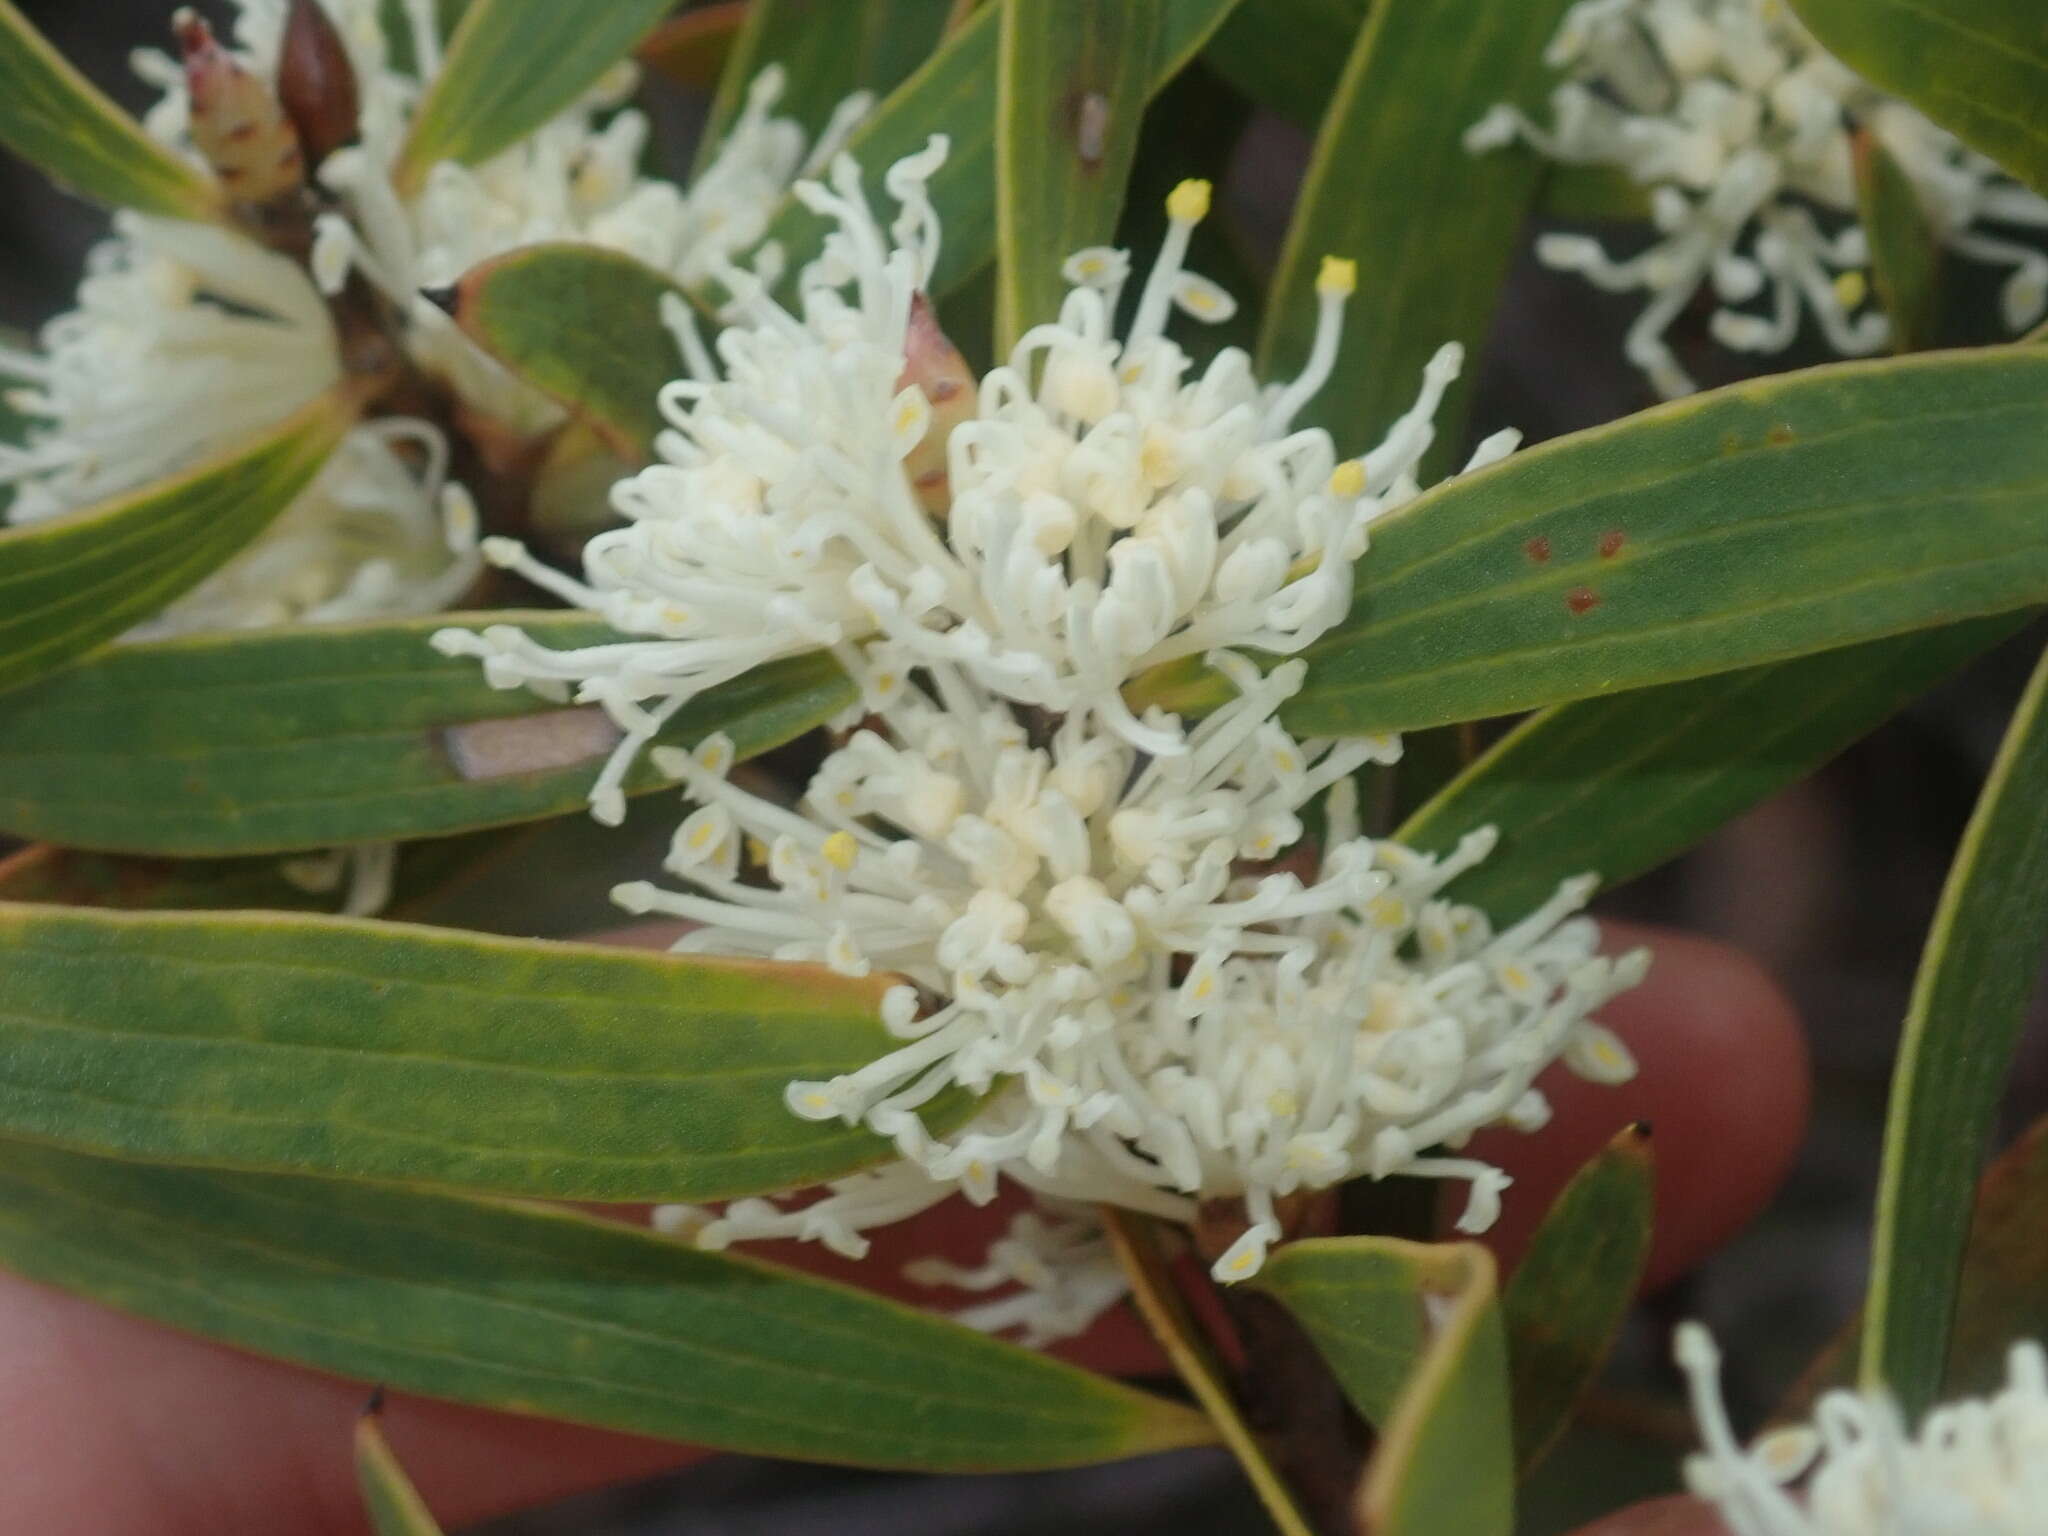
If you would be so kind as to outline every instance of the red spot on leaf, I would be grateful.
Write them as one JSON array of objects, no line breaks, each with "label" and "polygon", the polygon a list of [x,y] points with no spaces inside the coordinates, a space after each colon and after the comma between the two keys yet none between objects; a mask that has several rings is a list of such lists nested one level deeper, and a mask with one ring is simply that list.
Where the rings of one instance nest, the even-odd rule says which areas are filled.
[{"label": "red spot on leaf", "polygon": [[1527,540],[1524,547],[1530,561],[1539,564],[1547,563],[1551,557],[1551,545],[1548,538],[1540,535]]},{"label": "red spot on leaf", "polygon": [[1598,543],[1598,551],[1601,558],[1610,559],[1616,556],[1622,548],[1626,540],[1626,534],[1621,529],[1610,529],[1602,534]]},{"label": "red spot on leaf", "polygon": [[1598,593],[1589,588],[1581,586],[1573,589],[1565,598],[1565,605],[1570,613],[1575,616],[1582,616],[1598,605],[1601,600]]}]

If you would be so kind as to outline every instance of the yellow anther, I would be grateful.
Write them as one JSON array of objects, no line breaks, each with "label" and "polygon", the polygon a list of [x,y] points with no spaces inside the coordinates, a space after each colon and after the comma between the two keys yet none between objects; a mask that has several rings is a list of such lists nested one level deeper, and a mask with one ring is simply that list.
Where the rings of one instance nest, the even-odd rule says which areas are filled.
[{"label": "yellow anther", "polygon": [[857,841],[851,833],[841,830],[826,837],[822,850],[826,859],[840,871],[848,871],[853,867],[858,849]]},{"label": "yellow anther", "polygon": [[710,844],[717,830],[714,824],[707,820],[694,827],[688,842],[693,849],[704,849]]},{"label": "yellow anther", "polygon": [[1198,980],[1193,989],[1193,996],[1196,1001],[1204,1001],[1215,991],[1216,976],[1212,972],[1205,974]]},{"label": "yellow anther", "polygon": [[661,615],[664,622],[670,625],[680,627],[686,625],[690,622],[690,615],[687,610],[671,605],[663,607]]},{"label": "yellow anther", "polygon": [[1594,1045],[1593,1054],[1597,1062],[1604,1067],[1618,1069],[1628,1064],[1626,1058],[1612,1041],[1602,1038]]},{"label": "yellow anther", "polygon": [[1529,974],[1519,965],[1510,965],[1503,968],[1501,975],[1502,980],[1509,989],[1517,991],[1528,989],[1532,984]]},{"label": "yellow anther", "polygon": [[1166,199],[1166,207],[1170,220],[1191,224],[1198,222],[1206,216],[1211,204],[1212,184],[1204,179],[1187,179],[1179,183]]},{"label": "yellow anther", "polygon": [[1357,289],[1357,265],[1355,260],[1327,255],[1321,261],[1316,282],[1316,290],[1320,295],[1349,296]]},{"label": "yellow anther", "polygon": [[816,1111],[828,1110],[832,1105],[828,1095],[822,1092],[812,1091],[803,1095],[803,1102],[806,1108]]},{"label": "yellow anther", "polygon": [[1834,278],[1833,287],[1836,298],[1845,310],[1852,311],[1861,306],[1868,295],[1870,283],[1862,270],[1848,270],[1840,273]]},{"label": "yellow anther", "polygon": [[1363,464],[1356,460],[1348,460],[1337,465],[1330,475],[1327,488],[1331,495],[1343,498],[1353,498],[1363,494],[1366,487],[1366,476]]},{"label": "yellow anther", "polygon": [[1078,259],[1075,264],[1075,271],[1085,277],[1095,277],[1105,270],[1106,263],[1102,257],[1090,255]]},{"label": "yellow anther", "polygon": [[1407,925],[1409,914],[1406,903],[1397,898],[1382,895],[1372,898],[1366,905],[1366,914],[1376,926],[1387,929],[1396,929]]},{"label": "yellow anther", "polygon": [[745,847],[748,858],[754,864],[764,866],[770,861],[770,849],[759,837],[750,835],[745,840]]}]

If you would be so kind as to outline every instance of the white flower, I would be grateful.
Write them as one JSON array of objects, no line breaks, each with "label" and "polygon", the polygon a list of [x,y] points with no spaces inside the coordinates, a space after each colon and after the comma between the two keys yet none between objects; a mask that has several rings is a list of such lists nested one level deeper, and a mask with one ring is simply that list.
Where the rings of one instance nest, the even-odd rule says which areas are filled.
[{"label": "white flower", "polygon": [[[1490,1222],[1506,1177],[1483,1163],[1434,1153],[1492,1122],[1541,1123],[1534,1076],[1556,1058],[1609,1081],[1632,1071],[1626,1050],[1587,1015],[1642,974],[1647,957],[1600,958],[1581,879],[1504,932],[1439,893],[1493,845],[1486,832],[1442,859],[1358,836],[1352,773],[1399,753],[1393,738],[1296,741],[1276,718],[1306,672],[1298,659],[1265,674],[1232,647],[1298,650],[1343,618],[1371,519],[1409,497],[1455,350],[1431,363],[1417,408],[1365,459],[1338,464],[1327,433],[1290,426],[1333,360],[1349,267],[1326,269],[1319,334],[1304,378],[1269,390],[1228,350],[1197,378],[1163,328],[1173,306],[1213,318],[1230,300],[1179,265],[1208,188],[1186,183],[1170,199],[1171,231],[1121,337],[1111,321],[1130,264],[1122,252],[1081,252],[1059,323],[1032,329],[949,423],[942,494],[916,464],[939,412],[921,386],[918,295],[938,234],[923,188],[940,144],[889,172],[900,215],[886,235],[869,212],[851,163],[798,195],[838,220],[838,234],[801,281],[802,317],[743,291],[715,373],[696,345],[697,376],[666,391],[665,461],[617,491],[632,526],[592,541],[577,583],[502,545],[493,552],[635,638],[556,654],[511,631],[442,637],[447,651],[479,650],[500,683],[575,684],[618,715],[629,739],[599,782],[599,815],[613,815],[623,765],[659,722],[695,692],[777,655],[830,644],[862,691],[846,737],[792,809],[734,783],[729,739],[652,754],[696,806],[677,831],[665,867],[694,889],[620,886],[620,904],[701,924],[679,947],[894,973],[883,1020],[902,1045],[848,1076],[789,1087],[794,1113],[863,1124],[893,1140],[902,1162],[848,1180],[798,1210],[757,1199],[671,1216],[707,1244],[790,1234],[863,1253],[865,1232],[961,1192],[985,1202],[1003,1176],[1043,1195],[1189,1218],[1202,1198],[1242,1199],[1249,1229],[1215,1266],[1225,1280],[1252,1274],[1281,1230],[1275,1199],[1361,1175],[1454,1176],[1473,1181],[1467,1228]],[[1120,692],[1145,667],[1204,654],[1238,696],[1192,728],[1158,710],[1134,718]],[[955,1084],[986,1098],[968,1129],[935,1141],[915,1111]],[[1301,844],[1304,807],[1327,798],[1328,838],[1298,872],[1273,864]],[[1083,1309],[1066,1293],[1016,1320],[1039,1331]]]},{"label": "white flower", "polygon": [[[1719,1354],[1704,1328],[1688,1323],[1679,1332],[1677,1357],[1687,1376],[1705,1451],[1686,1462],[1686,1480],[1694,1493],[1716,1504],[1735,1536],[2037,1536],[2048,1527],[2048,1355],[2037,1342],[2013,1346],[2005,1388],[1987,1399],[1959,1401],[1930,1412],[1916,1434],[1910,1434],[1895,1403],[1885,1393],[1829,1392],[1819,1402],[1814,1423],[1773,1431],[1745,1450],[1734,1437],[1718,1389]],[[1799,1495],[1787,1490],[1804,1481]]]},{"label": "white flower", "polygon": [[[2048,228],[2048,203],[1906,104],[1879,92],[1824,51],[1780,0],[1579,0],[1567,13],[1545,59],[1574,76],[1553,94],[1554,126],[1546,131],[1510,105],[1497,106],[1465,135],[1471,151],[1499,148],[1519,137],[1560,162],[1614,165],[1650,189],[1658,239],[1640,255],[1616,261],[1589,237],[1553,233],[1538,240],[1538,259],[1614,291],[1643,290],[1651,299],[1627,335],[1626,354],[1667,398],[1695,388],[1663,339],[1666,330],[1700,286],[1710,284],[1718,302],[1710,327],[1718,341],[1737,350],[1777,353],[1792,343],[1803,312],[1811,311],[1833,349],[1848,356],[1874,353],[1890,340],[1886,317],[1868,307],[1868,239],[1858,222],[1852,135],[1866,129],[1896,160],[1913,184],[1937,240],[1958,254],[2012,267],[2003,295],[2005,319],[2017,331],[2048,313],[2048,255],[1979,228],[1986,223]],[[1741,307],[1762,296],[1763,313]]]},{"label": "white flower", "polygon": [[[888,635],[891,665],[870,669],[871,687],[886,697],[914,666],[944,664],[1005,701],[1061,713],[1089,709],[1126,741],[1156,753],[1176,750],[1171,726],[1146,726],[1124,707],[1120,689],[1138,670],[1222,645],[1294,652],[1343,616],[1369,521],[1410,497],[1437,403],[1460,363],[1454,346],[1431,362],[1417,406],[1364,459],[1337,464],[1328,433],[1290,425],[1331,368],[1351,264],[1328,262],[1320,284],[1321,322],[1306,372],[1287,387],[1260,388],[1242,351],[1228,348],[1198,378],[1163,328],[1175,307],[1208,321],[1230,313],[1229,297],[1179,264],[1208,199],[1206,183],[1188,183],[1173,195],[1169,235],[1122,338],[1112,322],[1130,264],[1122,252],[1084,251],[1067,263],[1073,286],[1057,322],[1036,327],[967,397],[933,401],[917,383],[935,346],[919,291],[937,255],[938,227],[923,186],[945,150],[940,140],[887,175],[901,213],[886,233],[870,214],[851,162],[835,166],[831,188],[800,183],[797,195],[840,224],[824,255],[800,276],[801,315],[790,316],[744,273],[720,269],[738,295],[714,365],[679,306],[671,314],[694,374],[664,391],[663,462],[614,489],[628,526],[590,540],[580,582],[545,567],[507,540],[487,543],[486,554],[638,639],[579,652],[551,653],[510,628],[437,637],[445,650],[481,654],[500,686],[577,684],[577,698],[606,704],[626,735],[592,794],[600,820],[622,815],[621,779],[643,744],[689,697],[776,657]],[[1481,462],[1508,452],[1515,439],[1506,433],[1481,448]]]},{"label": "white flower", "polygon": [[[614,72],[589,97],[484,166],[435,165],[417,192],[401,196],[390,175],[423,88],[441,66],[434,0],[406,0],[397,21],[414,64],[396,66],[381,0],[324,0],[358,77],[361,142],[327,156],[316,171],[333,205],[318,218],[308,269],[231,230],[123,214],[93,258],[75,310],[50,323],[38,355],[0,353],[0,372],[27,384],[13,398],[41,422],[24,450],[0,448],[0,483],[17,485],[13,522],[52,517],[172,474],[283,419],[344,376],[331,301],[359,271],[389,303],[396,340],[414,367],[447,385],[457,411],[519,437],[554,429],[564,413],[475,349],[419,290],[451,282],[477,261],[536,240],[581,240],[628,252],[690,282],[759,236],[805,157],[801,130],[770,115],[781,75],[765,70],[711,166],[688,192],[637,172],[648,122],[620,103],[633,84],[631,65]],[[451,605],[481,570],[473,506],[443,479],[448,453],[439,428],[421,419],[369,422],[257,544],[154,621],[148,633],[431,612]],[[275,80],[288,7],[284,0],[238,0],[239,63],[264,82]],[[136,68],[164,94],[145,122],[160,139],[183,146],[192,115],[184,70],[165,54],[141,53]],[[858,98],[843,107],[819,152],[828,152],[866,104]]]}]

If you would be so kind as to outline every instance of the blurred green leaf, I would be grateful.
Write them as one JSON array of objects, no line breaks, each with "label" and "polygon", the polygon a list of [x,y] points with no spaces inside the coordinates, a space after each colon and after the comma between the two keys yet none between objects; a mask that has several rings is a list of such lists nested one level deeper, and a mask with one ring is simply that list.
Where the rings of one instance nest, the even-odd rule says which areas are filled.
[{"label": "blurred green leaf", "polygon": [[358,1481],[366,1513],[377,1536],[444,1536],[441,1530],[389,1446],[376,1413],[371,1412],[359,1419],[355,1433],[355,1455]]},{"label": "blurred green leaf", "polygon": [[223,194],[214,179],[154,139],[61,56],[9,0],[0,0],[0,137],[0,142],[75,192],[109,206],[179,219],[206,220],[221,217]]},{"label": "blurred green leaf", "polygon": [[1124,198],[1159,44],[1163,0],[1001,0],[995,147],[997,214],[997,355],[1006,357],[1026,329],[1056,316],[1067,288],[1061,266],[1069,253],[1112,240]]},{"label": "blurred green leaf", "polygon": [[449,160],[472,165],[486,162],[576,103],[672,6],[675,0],[608,0],[600,6],[565,4],[558,0],[475,0],[465,10],[449,41],[443,64],[420,100],[391,178],[402,191],[417,187],[434,164]]},{"label": "blurred green leaf", "polygon": [[643,39],[635,52],[640,61],[668,79],[701,93],[715,90],[751,7],[749,0],[714,0],[683,11],[659,25]]},{"label": "blurred green leaf", "polygon": [[1204,53],[1204,61],[1233,86],[1259,104],[1313,133],[1336,90],[1347,57],[1369,11],[1369,0],[1245,0],[1220,27]]},{"label": "blurred green leaf", "polygon": [[952,0],[750,0],[719,81],[718,92],[696,157],[699,174],[711,163],[743,107],[748,89],[764,67],[774,63],[784,71],[786,82],[775,115],[795,121],[813,145],[847,97],[862,90],[885,96],[912,75],[937,47],[951,11]]},{"label": "blurred green leaf", "polygon": [[254,540],[316,475],[354,420],[359,397],[345,384],[323,394],[230,452],[212,457],[173,477],[59,517],[0,530],[0,691],[18,688],[101,646],[178,598]]},{"label": "blurred green leaf", "polygon": [[1950,871],[1924,951],[1895,1064],[1881,1169],[1861,1365],[1864,1384],[1885,1383],[1913,1418],[1939,1397],[1969,1226],[1970,1201],[2037,979],[2048,924],[2048,660],[2044,657],[2016,711]]},{"label": "blurred green leaf", "polygon": [[[985,4],[947,34],[944,44],[870,115],[849,140],[848,149],[860,164],[871,187],[879,187],[884,171],[898,159],[922,149],[932,133],[945,133],[951,141],[946,163],[929,181],[929,194],[945,219],[942,251],[927,288],[935,296],[945,294],[992,259],[996,241],[994,125],[1001,5]],[[1198,51],[1238,0],[1161,0],[1161,31],[1151,88],[1156,93]],[[780,242],[789,259],[785,290],[793,289],[796,273],[820,251],[828,224],[789,197],[771,223],[766,236]]]},{"label": "blurred green leaf", "polygon": [[1518,1475],[1526,1476],[1563,1434],[1584,1394],[1602,1368],[1639,1285],[1650,1248],[1654,1216],[1654,1160],[1647,1126],[1626,1128],[1579,1170],[1543,1219],[1503,1292],[1502,1308],[1511,1365],[1511,1405]]},{"label": "blurred green leaf", "polygon": [[[862,1127],[798,1118],[784,1100],[788,1084],[854,1071],[890,1048],[878,1009],[891,978],[851,981],[818,967],[689,957],[318,916],[142,914],[0,904],[0,1134],[98,1155],[581,1200],[710,1200],[806,1187],[894,1156],[891,1144]],[[950,1093],[928,1110],[935,1132],[959,1125],[973,1105],[966,1094]]]},{"label": "blurred green leaf", "polygon": [[[1434,488],[1374,525],[1348,619],[1305,649],[1309,678],[1281,718],[1311,737],[1415,729],[1730,670],[2048,601],[2048,356],[2035,348],[2003,347],[1830,366],[1731,386],[1559,439]],[[1223,680],[1191,658],[1137,679],[1128,692],[1134,703],[1204,713],[1229,695]]]},{"label": "blurred green leaf", "polygon": [[1792,0],[1793,8],[1825,48],[1871,84],[1904,100],[2039,191],[2048,192],[2048,32],[2038,0]]},{"label": "blurred green leaf", "polygon": [[1937,316],[1938,281],[1942,250],[1911,179],[1879,139],[1864,129],[1854,139],[1859,219],[1871,245],[1871,278],[1892,328],[1892,351],[1901,353],[1922,350],[1932,345]]},{"label": "blurred green leaf", "polygon": [[1538,210],[1544,218],[1573,222],[1648,222],[1651,217],[1649,190],[1618,167],[1602,165],[1577,165],[1552,162],[1545,167],[1538,197]]},{"label": "blurred green leaf", "polygon": [[664,386],[684,373],[678,345],[661,318],[665,298],[688,303],[688,294],[667,276],[626,254],[585,243],[556,242],[526,246],[489,259],[470,269],[445,299],[450,314],[462,331],[515,375],[555,399],[598,433],[605,443],[635,464],[649,461],[655,436],[666,425],[656,398]]},{"label": "blurred green leaf", "polygon": [[1363,453],[1415,400],[1426,362],[1446,342],[1463,346],[1466,366],[1436,414],[1436,441],[1424,463],[1424,483],[1454,469],[1462,454],[1469,387],[1527,214],[1545,174],[1541,159],[1530,154],[1473,155],[1462,144],[1465,131],[1498,101],[1537,105],[1551,77],[1542,50],[1570,0],[1403,0],[1374,7],[1357,39],[1322,124],[1270,291],[1259,351],[1261,377],[1289,378],[1305,366],[1318,321],[1318,268],[1329,255],[1357,261],[1357,288],[1345,305],[1346,337],[1328,381],[1297,417],[1299,425],[1329,428],[1341,453]]},{"label": "blurred green leaf", "polygon": [[952,1472],[1017,1470],[1102,1462],[1209,1440],[1206,1424],[1190,1410],[862,1291],[549,1208],[306,1179],[206,1172],[95,1159],[0,1142],[0,1263],[28,1277],[191,1332],[323,1370],[433,1396],[725,1450],[869,1466]]},{"label": "blurred green leaf", "polygon": [[[55,679],[0,700],[0,831],[87,848],[155,855],[217,857],[433,836],[577,811],[620,733],[597,706],[565,707],[523,690],[493,690],[475,659],[442,657],[426,643],[437,628],[512,624],[551,648],[604,643],[612,632],[579,613],[509,612],[197,636],[118,648]],[[781,744],[830,719],[855,699],[852,684],[822,652],[770,664],[696,698],[658,739],[682,745],[725,730],[742,758]],[[643,756],[627,790],[643,793],[666,783]]]},{"label": "blurred green leaf", "polygon": [[2021,628],[2027,617],[2008,613],[1772,664],[1552,707],[1524,721],[1406,822],[1394,837],[1421,850],[1447,852],[1467,833],[1492,825],[1502,837],[1496,853],[1456,882],[1454,895],[1506,921],[1542,902],[1563,879],[1591,870],[1610,886],[1625,882],[1690,848],[1725,823],[1812,772],[1961,666]]},{"label": "blurred green leaf", "polygon": [[1515,1457],[1509,1415],[1506,1341],[1496,1294],[1492,1255],[1476,1244],[1421,1244],[1376,1236],[1297,1241],[1278,1248],[1250,1284],[1277,1297],[1303,1324],[1354,1405],[1381,1433],[1359,1497],[1360,1527],[1378,1536],[1510,1536]]}]

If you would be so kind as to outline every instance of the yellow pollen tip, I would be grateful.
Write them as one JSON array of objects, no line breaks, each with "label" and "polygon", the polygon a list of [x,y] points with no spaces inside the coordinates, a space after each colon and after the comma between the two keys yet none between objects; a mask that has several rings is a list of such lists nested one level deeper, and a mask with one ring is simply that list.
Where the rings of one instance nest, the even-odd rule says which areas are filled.
[{"label": "yellow pollen tip", "polygon": [[856,839],[849,833],[842,830],[832,834],[825,840],[822,851],[826,859],[841,871],[848,871],[853,867],[858,849]]},{"label": "yellow pollen tip", "polygon": [[1339,464],[1330,475],[1327,488],[1330,494],[1338,497],[1351,498],[1361,495],[1366,488],[1366,476],[1362,464],[1356,460],[1350,460]]},{"label": "yellow pollen tip", "polygon": [[1860,270],[1848,270],[1840,273],[1834,278],[1833,285],[1835,296],[1845,310],[1854,310],[1861,306],[1868,295],[1869,287],[1867,276]]},{"label": "yellow pollen tip", "polygon": [[1191,224],[1198,222],[1206,216],[1211,204],[1212,186],[1208,180],[1188,179],[1181,182],[1175,187],[1166,200],[1166,210],[1171,220]]},{"label": "yellow pollen tip", "polygon": [[1355,260],[1326,255],[1322,258],[1316,282],[1316,291],[1323,295],[1347,297],[1355,291],[1357,284],[1357,265]]}]

